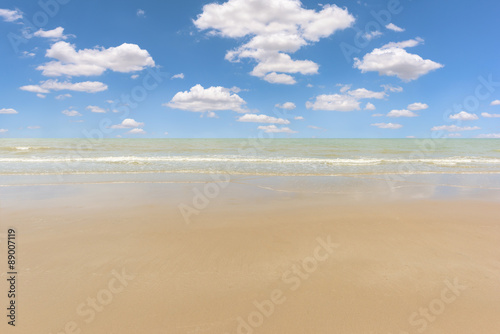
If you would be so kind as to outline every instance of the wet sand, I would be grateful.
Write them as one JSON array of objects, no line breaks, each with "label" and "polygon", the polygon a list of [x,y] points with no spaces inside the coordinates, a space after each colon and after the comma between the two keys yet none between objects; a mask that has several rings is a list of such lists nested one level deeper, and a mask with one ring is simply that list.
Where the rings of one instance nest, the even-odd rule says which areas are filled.
[{"label": "wet sand", "polygon": [[[120,333],[351,333],[355,334],[450,333],[500,333],[500,209],[497,190],[470,185],[439,186],[431,179],[426,185],[388,190],[382,185],[364,188],[365,183],[350,187],[338,182],[328,185],[321,181],[266,179],[242,177],[233,180],[210,193],[205,182],[131,183],[99,184],[79,183],[0,187],[2,254],[6,254],[5,244],[7,227],[15,227],[18,246],[18,290],[16,327],[7,326],[5,316],[0,325],[3,333]],[[6,305],[6,263],[2,259],[1,302]],[[196,189],[203,195],[195,203]]]}]

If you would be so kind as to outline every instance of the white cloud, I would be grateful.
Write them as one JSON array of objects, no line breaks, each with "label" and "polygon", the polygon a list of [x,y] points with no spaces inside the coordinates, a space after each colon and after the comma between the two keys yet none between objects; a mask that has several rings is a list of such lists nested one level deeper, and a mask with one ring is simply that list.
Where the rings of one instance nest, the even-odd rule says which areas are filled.
[{"label": "white cloud", "polygon": [[206,89],[198,84],[190,89],[190,91],[179,92],[175,94],[171,101],[163,105],[174,109],[178,109],[196,112],[201,112],[223,110],[232,110],[238,112],[245,112],[243,105],[247,103],[237,94],[231,94],[231,90],[223,87],[210,87]]},{"label": "white cloud", "polygon": [[459,133],[451,133],[447,135],[448,137],[453,138],[460,137],[463,135]]},{"label": "white cloud", "polygon": [[373,71],[377,71],[379,75],[396,76],[406,82],[417,79],[421,76],[429,72],[443,67],[444,66],[431,60],[422,58],[418,55],[409,53],[403,48],[419,45],[422,40],[417,39],[396,43],[390,43],[375,49],[372,52],[365,55],[362,60],[355,58],[354,67],[360,69],[362,73]]},{"label": "white cloud", "polygon": [[431,131],[438,131],[442,130],[451,132],[470,131],[474,130],[478,130],[481,128],[476,126],[472,127],[469,126],[465,127],[460,127],[455,125],[451,125],[447,126],[448,125],[443,125],[441,126],[436,126],[432,128],[431,127]]},{"label": "white cloud", "polygon": [[1,129],[0,127],[0,133],[3,133],[8,132],[8,129]]},{"label": "white cloud", "polygon": [[275,107],[278,108],[289,110],[292,110],[296,108],[296,105],[294,103],[290,102],[286,102],[282,104],[276,104]]},{"label": "white cloud", "polygon": [[146,50],[141,49],[135,44],[131,44],[125,43],[117,47],[111,47],[107,49],[100,47],[92,49],[85,49],[76,51],[75,45],[61,41],[52,45],[46,52],[46,57],[56,59],[45,64],[37,67],[45,76],[59,76],[63,75],[72,76],[84,76],[101,75],[107,70],[124,73],[139,71],[147,67],[151,67],[155,66],[155,62]]},{"label": "white cloud", "polygon": [[416,117],[419,115],[411,111],[403,109],[404,110],[392,110],[385,116],[390,117]]},{"label": "white cloud", "polygon": [[22,51],[22,55],[26,57],[34,57],[36,54],[34,52]]},{"label": "white cloud", "polygon": [[360,88],[352,91],[349,91],[348,94],[356,98],[357,99],[382,99],[386,96],[386,92],[375,92],[368,90],[364,88]]},{"label": "white cloud", "polygon": [[331,95],[320,95],[316,97],[314,103],[309,101],[305,103],[308,109],[319,110],[340,111],[344,112],[356,110],[360,110],[360,102],[353,97],[346,95],[335,94]]},{"label": "white cloud", "polygon": [[142,123],[138,122],[133,119],[124,119],[121,124],[111,126],[112,129],[118,129],[135,128],[139,128],[144,126],[144,123]]},{"label": "white cloud", "polygon": [[249,122],[264,123],[285,124],[290,124],[290,121],[285,119],[273,117],[261,114],[260,115],[254,114],[245,114],[237,119],[238,122]]},{"label": "white cloud", "polygon": [[294,120],[304,120],[304,117],[300,116],[296,116],[295,115]]},{"label": "white cloud", "polygon": [[485,112],[481,113],[481,116],[487,118],[500,118],[500,114],[493,114]]},{"label": "white cloud", "polygon": [[495,100],[491,102],[490,105],[493,106],[500,105],[500,100]]},{"label": "white cloud", "polygon": [[315,87],[313,85],[309,83],[310,84],[305,85],[309,88]]},{"label": "white cloud", "polygon": [[94,113],[106,113],[106,109],[105,111],[104,109],[97,106],[90,105],[85,108],[88,110],[89,110]]},{"label": "white cloud", "polygon": [[368,102],[365,107],[364,110],[374,110],[376,109],[375,105],[369,102]]},{"label": "white cloud", "polygon": [[390,30],[397,32],[402,32],[406,30],[402,28],[401,28],[394,24],[392,23],[390,23],[385,26],[385,27]]},{"label": "white cloud", "polygon": [[408,105],[407,109],[414,111],[423,110],[427,109],[429,107],[428,105],[424,103],[416,102],[417,103],[413,103],[409,105]]},{"label": "white cloud", "polygon": [[38,93],[38,94],[35,95],[39,98],[43,98],[42,99],[46,98],[46,95]]},{"label": "white cloud", "polygon": [[371,126],[375,126],[382,129],[398,129],[403,127],[404,126],[400,124],[390,123],[373,123],[375,124],[371,124]]},{"label": "white cloud", "polygon": [[32,130],[40,129],[42,127],[38,126],[28,126],[27,129]]},{"label": "white cloud", "polygon": [[21,90],[37,93],[41,93],[45,94],[54,91],[66,90],[83,92],[92,93],[100,92],[108,89],[108,86],[101,82],[91,81],[80,82],[76,83],[72,83],[67,81],[63,82],[56,80],[52,80],[43,81],[38,85],[29,85],[20,87]]},{"label": "white cloud", "polygon": [[55,99],[62,100],[67,98],[71,98],[73,96],[70,94],[61,94],[57,96],[56,95]]},{"label": "white cloud", "polygon": [[297,133],[297,131],[294,131],[287,127],[283,127],[279,128],[274,125],[270,125],[266,126],[258,126],[258,130],[262,130],[267,133],[288,133],[292,134],[293,133]]},{"label": "white cloud", "polygon": [[370,115],[373,117],[382,117],[385,115],[378,113]]},{"label": "white cloud", "polygon": [[65,35],[64,34],[64,28],[60,27],[55,28],[55,29],[46,31],[42,29],[40,29],[33,34],[33,35],[37,37],[48,38],[52,40],[66,40],[66,39],[71,36]]},{"label": "white cloud", "polygon": [[380,86],[383,87],[385,91],[393,92],[397,92],[398,93],[403,91],[403,88],[399,86],[393,86],[389,84],[385,84]]},{"label": "white cloud", "polygon": [[479,117],[475,114],[468,113],[464,111],[461,111],[461,112],[449,116],[450,119],[463,120],[463,121],[468,120],[477,120]]},{"label": "white cloud", "polygon": [[291,84],[296,82],[290,74],[300,73],[305,75],[318,73],[318,64],[308,60],[292,60],[288,53],[292,53],[307,45],[329,36],[335,32],[350,27],[356,19],[345,9],[340,8],[335,5],[324,5],[320,11],[305,9],[299,0],[230,0],[222,4],[212,3],[204,6],[203,11],[194,22],[198,29],[207,30],[212,34],[216,34],[230,38],[238,38],[249,37],[250,39],[247,43],[225,54],[228,61],[239,61],[246,58],[252,59],[258,63],[251,74],[272,83]]},{"label": "white cloud", "polygon": [[0,109],[0,114],[18,114],[18,111],[14,110],[16,109],[8,108],[4,108]]},{"label": "white cloud", "polygon": [[382,34],[382,32],[378,31],[374,31],[372,32],[367,32],[364,34],[363,35],[364,39],[368,40],[369,41],[373,39],[373,38],[380,37]]},{"label": "white cloud", "polygon": [[135,79],[139,78],[139,75],[137,74],[133,74],[135,75],[131,75],[131,79],[135,80]]},{"label": "white cloud", "polygon": [[204,114],[205,115],[206,115],[207,118],[219,118],[216,113],[212,111],[209,111],[201,115],[202,118]]},{"label": "white cloud", "polygon": [[307,127],[315,130],[326,131],[326,129],[316,126],[310,125],[307,126]]},{"label": "white cloud", "polygon": [[22,12],[21,12],[18,10],[0,9],[0,17],[6,22],[12,22],[22,18],[23,17]]},{"label": "white cloud", "polygon": [[146,134],[146,133],[143,129],[139,128],[135,128],[133,129],[129,130],[131,131],[126,132],[126,134]]},{"label": "white cloud", "polygon": [[170,78],[173,79],[184,79],[184,77],[185,77],[183,73],[179,73],[179,74],[174,75]]},{"label": "white cloud", "polygon": [[336,85],[341,87],[340,90],[341,93],[344,93],[349,90],[352,86],[351,84],[346,84],[344,85],[342,84],[338,84]]},{"label": "white cloud", "polygon": [[419,46],[417,45],[423,44],[424,40],[422,38],[418,37],[417,38],[404,41],[400,42],[391,42],[386,44],[381,47],[381,49],[397,48],[401,48],[403,49],[405,48]]},{"label": "white cloud", "polygon": [[284,73],[279,74],[275,72],[271,72],[263,77],[264,80],[270,83],[276,83],[283,84],[292,85],[296,83],[296,80],[291,76],[287,74],[282,74]]},{"label": "white cloud", "polygon": [[78,116],[82,116],[78,111],[74,110],[63,110],[62,113],[63,114],[67,116],[74,117]]},{"label": "white cloud", "polygon": [[490,134],[481,134],[476,137],[478,138],[488,138],[493,139],[500,138],[500,133],[494,133]]},{"label": "white cloud", "polygon": [[137,16],[140,17],[145,17],[145,11],[142,9],[138,9],[136,13]]}]

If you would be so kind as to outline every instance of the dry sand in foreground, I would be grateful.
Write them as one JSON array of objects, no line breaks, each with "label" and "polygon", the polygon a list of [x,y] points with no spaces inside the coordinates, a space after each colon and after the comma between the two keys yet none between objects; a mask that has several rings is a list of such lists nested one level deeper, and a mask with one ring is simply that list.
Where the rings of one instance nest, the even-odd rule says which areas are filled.
[{"label": "dry sand in foreground", "polygon": [[[87,333],[91,334],[184,333],[382,333],[467,333],[496,334],[500,332],[500,228],[498,203],[475,201],[437,201],[381,202],[332,204],[327,198],[281,198],[277,195],[275,199],[241,201],[230,199],[203,212],[189,225],[184,224],[176,206],[151,200],[133,204],[114,200],[71,203],[56,198],[46,200],[51,206],[32,207],[28,210],[1,209],[3,241],[6,226],[15,226],[18,232],[19,254],[19,292],[18,325],[7,333]],[[1,291],[6,291],[6,281],[2,278]],[[5,317],[1,325],[3,334],[7,326]]]}]

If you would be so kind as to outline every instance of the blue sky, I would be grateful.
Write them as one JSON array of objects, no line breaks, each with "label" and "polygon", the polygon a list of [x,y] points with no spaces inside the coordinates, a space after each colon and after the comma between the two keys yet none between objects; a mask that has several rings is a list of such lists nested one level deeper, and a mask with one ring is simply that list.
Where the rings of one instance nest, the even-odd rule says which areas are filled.
[{"label": "blue sky", "polygon": [[500,9],[500,3],[489,1],[438,1],[407,0],[326,2],[287,0],[166,1],[104,1],[58,0],[22,2],[7,0],[0,4],[0,47],[2,58],[0,65],[0,137],[75,137],[96,136],[133,138],[240,137],[267,135],[278,137],[358,138],[453,137],[500,137],[500,67],[497,14]]}]

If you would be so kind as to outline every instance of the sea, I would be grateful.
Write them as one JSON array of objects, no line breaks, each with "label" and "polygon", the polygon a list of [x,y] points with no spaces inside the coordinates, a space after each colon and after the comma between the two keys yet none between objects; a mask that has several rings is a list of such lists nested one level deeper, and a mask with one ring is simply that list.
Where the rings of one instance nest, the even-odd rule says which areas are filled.
[{"label": "sea", "polygon": [[313,175],[317,176],[383,174],[431,174],[435,173],[466,174],[500,173],[500,139],[290,139],[251,138],[239,139],[8,139],[0,139],[0,175],[121,174],[140,173],[223,173],[249,175],[306,176]]}]

